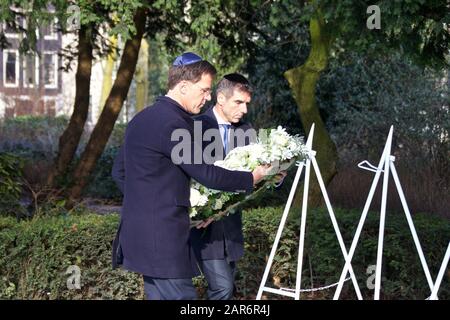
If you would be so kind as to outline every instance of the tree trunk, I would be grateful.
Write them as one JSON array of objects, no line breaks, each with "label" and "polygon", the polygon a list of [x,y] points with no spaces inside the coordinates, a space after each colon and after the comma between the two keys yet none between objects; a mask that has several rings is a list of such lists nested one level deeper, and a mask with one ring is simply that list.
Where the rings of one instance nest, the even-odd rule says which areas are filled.
[{"label": "tree trunk", "polygon": [[90,95],[90,83],[93,57],[92,38],[91,31],[88,26],[81,25],[79,32],[78,55],[78,63],[76,75],[76,92],[75,96],[74,109],[68,126],[60,137],[59,142],[58,154],[54,161],[52,168],[47,178],[47,186],[54,189],[57,184],[57,178],[61,176],[65,173],[73,158],[77,149],[84,127],[88,115]]},{"label": "tree trunk", "polygon": [[127,40],[123,52],[115,81],[99,119],[92,133],[78,165],[75,170],[73,177],[76,184],[69,190],[69,200],[67,204],[69,208],[81,197],[82,191],[87,184],[90,176],[95,166],[97,160],[101,155],[112,131],[127,95],[135,71],[141,42],[145,28],[146,14],[146,10],[142,8],[137,11],[134,20],[136,28],[136,33],[131,39]]},{"label": "tree trunk", "polygon": [[116,52],[117,40],[117,36],[113,34],[110,38],[110,42],[112,47],[112,51],[108,55],[106,59],[105,66],[103,73],[103,79],[101,96],[100,103],[100,109],[104,106],[107,98],[110,92],[112,86],[112,82],[114,66],[116,60],[117,50]]},{"label": "tree trunk", "polygon": [[[329,57],[331,40],[325,30],[325,23],[321,14],[319,10],[310,22],[311,50],[307,61],[301,66],[288,70],[284,75],[288,81],[297,104],[303,126],[308,134],[312,124],[315,123],[315,130],[313,144],[313,149],[317,151],[316,158],[318,162],[325,185],[329,183],[336,173],[336,165],[338,157],[336,147],[327,131],[319,112],[315,97],[316,85],[322,71],[326,68]],[[309,197],[309,205],[313,207],[320,205],[322,202],[321,192],[313,170],[312,169],[311,174]],[[297,209],[301,208],[302,198],[302,188],[299,188],[295,197],[293,206]]]},{"label": "tree trunk", "polygon": [[145,107],[147,103],[148,87],[148,50],[149,48],[147,40],[143,38],[142,42],[139,55],[136,72],[135,78],[136,84],[136,112],[141,111]]}]

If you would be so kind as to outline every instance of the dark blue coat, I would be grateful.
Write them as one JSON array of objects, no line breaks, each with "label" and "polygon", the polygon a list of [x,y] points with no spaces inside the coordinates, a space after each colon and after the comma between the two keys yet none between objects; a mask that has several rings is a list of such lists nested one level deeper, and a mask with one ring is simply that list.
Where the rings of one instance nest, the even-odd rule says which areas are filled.
[{"label": "dark blue coat", "polygon": [[190,230],[188,213],[190,192],[190,181],[191,177],[207,187],[226,191],[249,192],[253,189],[253,178],[251,173],[226,170],[212,165],[200,164],[174,164],[171,159],[172,149],[179,141],[171,141],[172,132],[177,129],[187,129],[193,137],[193,121],[190,114],[183,110],[178,103],[167,97],[159,97],[153,106],[147,108],[137,114],[127,126],[124,145],[116,161],[113,174],[119,186],[122,184],[124,195],[121,222],[113,251],[113,264],[122,264],[124,268],[152,277],[163,278],[188,278],[199,274],[189,239]]},{"label": "dark blue coat", "polygon": [[[202,229],[191,228],[191,240],[197,258],[202,260],[215,259],[222,259],[226,258],[229,261],[236,261],[242,257],[244,253],[244,241],[242,229],[242,221],[241,212],[237,212],[212,223],[206,229]],[[213,108],[210,108],[199,116],[194,117],[194,121],[201,121],[203,133],[209,129],[219,129],[217,120],[213,112]],[[238,129],[245,131],[252,128],[249,124],[241,122],[236,124],[232,124],[231,129],[235,130]],[[234,147],[246,145],[250,143],[252,139],[241,140],[236,137],[234,140]],[[204,147],[210,143],[219,143],[222,149],[223,147],[222,139],[218,137],[218,141],[204,142]],[[224,153],[220,154],[214,155],[215,160],[222,160]]]}]

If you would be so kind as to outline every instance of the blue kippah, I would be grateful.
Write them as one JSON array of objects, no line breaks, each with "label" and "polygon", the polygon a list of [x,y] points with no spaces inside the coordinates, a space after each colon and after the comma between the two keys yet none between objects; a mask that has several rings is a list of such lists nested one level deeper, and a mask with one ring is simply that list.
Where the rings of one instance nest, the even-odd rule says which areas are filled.
[{"label": "blue kippah", "polygon": [[203,60],[202,58],[194,53],[190,52],[187,52],[177,57],[173,63],[173,66],[180,66],[192,64]]}]

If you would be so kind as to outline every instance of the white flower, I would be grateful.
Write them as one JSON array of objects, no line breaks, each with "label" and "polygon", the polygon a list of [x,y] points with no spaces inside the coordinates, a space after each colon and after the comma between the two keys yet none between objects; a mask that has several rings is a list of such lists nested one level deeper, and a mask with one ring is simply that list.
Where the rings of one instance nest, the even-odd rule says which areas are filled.
[{"label": "white flower", "polygon": [[192,207],[190,209],[189,217],[191,218],[195,217],[198,213],[196,209]]},{"label": "white flower", "polygon": [[213,207],[213,210],[218,210],[222,209],[223,205],[223,203],[220,199],[216,199],[215,204]]},{"label": "white flower", "polygon": [[278,134],[280,133],[276,132],[272,135],[271,136],[271,141],[275,144],[281,146],[287,146],[289,141],[288,137],[287,137],[283,134]]},{"label": "white flower", "polygon": [[224,161],[224,166],[228,169],[236,169],[240,168],[243,164],[244,157],[243,159],[242,154],[237,154],[236,152],[236,156],[232,157],[229,158]]},{"label": "white flower", "polygon": [[266,152],[266,147],[261,144],[253,144],[245,146],[239,147],[232,150],[223,161],[216,161],[215,165],[231,170],[247,171],[251,171],[257,166],[265,161],[261,161],[264,156]]},{"label": "white flower", "polygon": [[197,189],[191,188],[190,193],[190,203],[192,207],[203,206],[208,202],[208,197],[204,195],[201,194]]}]

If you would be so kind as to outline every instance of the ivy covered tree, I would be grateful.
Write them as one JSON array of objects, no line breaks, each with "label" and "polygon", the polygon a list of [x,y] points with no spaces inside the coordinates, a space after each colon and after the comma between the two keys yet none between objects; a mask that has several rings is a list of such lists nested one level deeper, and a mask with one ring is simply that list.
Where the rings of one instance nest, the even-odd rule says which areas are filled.
[{"label": "ivy covered tree", "polygon": [[[448,57],[450,45],[449,21],[450,17],[449,4],[445,1],[426,1],[422,0],[410,1],[377,1],[377,7],[380,11],[375,10],[372,18],[367,12],[372,3],[368,1],[359,1],[347,0],[338,2],[326,0],[314,0],[303,3],[304,14],[299,21],[309,21],[311,49],[308,57],[304,63],[285,72],[285,76],[289,83],[296,101],[303,126],[308,133],[312,123],[316,124],[314,149],[318,151],[318,158],[325,183],[329,183],[336,173],[337,154],[336,147],[327,130],[320,114],[316,99],[316,91],[317,83],[321,74],[326,68],[331,58],[337,53],[344,54],[354,52],[363,52],[369,55],[375,55],[394,50],[400,50],[405,58],[410,58],[424,65],[435,67],[448,66]],[[368,18],[380,19],[380,29],[368,28]],[[317,184],[313,184],[312,189],[316,199],[312,199],[312,203],[318,203],[319,190]],[[297,197],[296,205],[301,200]]]}]

